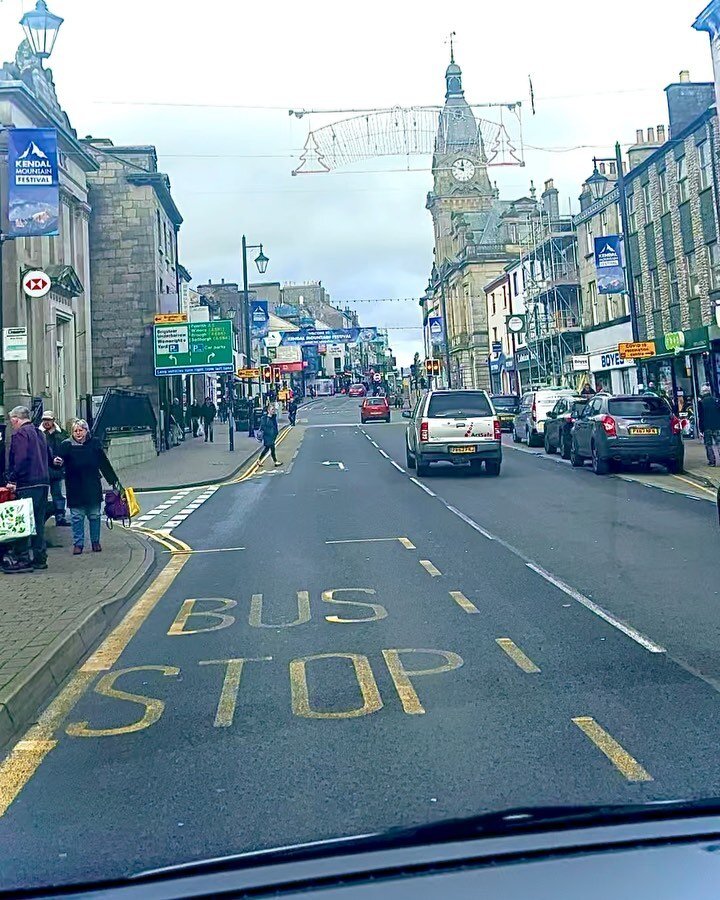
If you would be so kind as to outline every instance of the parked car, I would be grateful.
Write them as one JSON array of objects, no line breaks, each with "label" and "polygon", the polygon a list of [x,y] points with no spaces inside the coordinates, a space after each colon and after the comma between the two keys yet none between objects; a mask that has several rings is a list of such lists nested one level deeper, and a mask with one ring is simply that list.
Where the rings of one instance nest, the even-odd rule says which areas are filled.
[{"label": "parked car", "polygon": [[600,394],[589,400],[573,427],[571,442],[571,462],[574,467],[581,467],[586,459],[591,459],[594,472],[599,475],[606,474],[614,463],[638,463],[643,464],[662,463],[672,475],[683,470],[684,454],[681,423],[664,398],[653,395],[618,395]]},{"label": "parked car", "polygon": [[495,394],[491,396],[491,400],[496,413],[500,421],[502,431],[511,432],[515,415],[519,412],[520,400],[519,396],[512,394]]},{"label": "parked car", "polygon": [[565,397],[558,400],[553,408],[547,415],[544,428],[544,449],[547,454],[555,454],[559,449],[563,459],[569,459],[571,448],[571,432],[575,422],[588,402],[588,398],[581,396]]},{"label": "parked car", "polygon": [[391,415],[389,403],[387,398],[383,396],[366,397],[361,404],[361,423],[364,424],[369,421],[380,421],[391,422]]},{"label": "parked car", "polygon": [[500,474],[502,459],[501,430],[500,421],[486,392],[474,390],[432,390],[425,393],[418,402],[413,412],[405,411],[402,416],[410,419],[406,433],[406,461],[409,469],[417,468],[418,475],[426,475],[431,463],[443,461],[458,464],[469,463],[472,470],[478,473],[484,464],[486,473],[492,477]]},{"label": "parked car", "polygon": [[513,440],[516,444],[526,440],[529,447],[543,445],[544,428],[548,413],[560,397],[574,397],[576,392],[572,389],[562,388],[545,388],[525,393],[521,399],[520,408],[514,419],[512,428]]},{"label": "parked car", "polygon": [[348,396],[353,397],[362,397],[366,396],[367,391],[364,385],[359,383],[351,385],[348,391]]}]

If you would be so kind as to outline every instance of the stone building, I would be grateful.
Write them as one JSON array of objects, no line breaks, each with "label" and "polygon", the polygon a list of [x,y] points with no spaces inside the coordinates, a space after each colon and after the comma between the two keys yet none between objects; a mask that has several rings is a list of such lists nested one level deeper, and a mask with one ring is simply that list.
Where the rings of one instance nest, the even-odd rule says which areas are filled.
[{"label": "stone building", "polygon": [[[440,114],[432,164],[433,190],[428,194],[426,205],[432,216],[434,232],[434,260],[426,292],[420,302],[425,326],[426,352],[443,358],[443,382],[462,387],[489,387],[489,346],[485,285],[497,276],[518,252],[528,217],[536,208],[535,200],[525,197],[513,202],[500,200],[498,190],[489,182],[487,157],[478,124],[464,95],[461,70],[452,57],[445,75],[446,86],[445,105]],[[444,315],[451,371],[446,373],[444,344],[432,344],[427,324],[430,317]]]},{"label": "stone building", "polygon": [[168,176],[158,171],[156,150],[152,145],[114,146],[111,140],[88,138],[82,144],[95,163],[97,169],[89,175],[91,213],[90,226],[94,391],[99,394],[110,388],[128,388],[148,394],[156,411],[172,398],[182,398],[185,389],[181,378],[157,379],[154,375],[153,352],[153,323],[155,314],[179,311],[179,272],[177,238],[182,218],[172,197]]},{"label": "stone building", "polygon": [[655,355],[641,363],[646,377],[664,389],[680,410],[697,395],[700,385],[708,380],[717,390],[720,367],[720,331],[717,320],[717,308],[720,301],[720,236],[718,230],[718,151],[719,133],[714,84],[692,83],[687,72],[681,72],[679,81],[666,87],[669,118],[669,139],[629,171],[626,178],[629,225],[628,244],[634,279],[640,339],[655,342]]},{"label": "stone building", "polygon": [[[90,256],[88,229],[89,214],[88,183],[98,168],[96,161],[79,140],[57,98],[51,71],[45,68],[23,40],[12,63],[5,63],[0,71],[0,207],[3,211],[0,226],[6,232],[7,192],[8,188],[6,128],[48,127],[57,129],[60,194],[59,236],[55,237],[26,237],[3,241],[1,248],[3,327],[27,327],[28,345],[27,360],[4,360],[4,396],[0,395],[0,406],[5,412],[16,405],[41,405],[53,410],[61,422],[79,414],[87,415],[86,397],[92,392],[92,344]],[[52,279],[52,289],[44,298],[31,300],[23,294],[21,283],[23,273],[33,269],[43,269]]]}]

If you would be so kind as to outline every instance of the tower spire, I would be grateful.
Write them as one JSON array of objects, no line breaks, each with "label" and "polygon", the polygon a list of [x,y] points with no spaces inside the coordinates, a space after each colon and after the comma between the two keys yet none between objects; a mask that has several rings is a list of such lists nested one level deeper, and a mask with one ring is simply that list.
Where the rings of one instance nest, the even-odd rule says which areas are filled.
[{"label": "tower spire", "polygon": [[450,64],[454,64],[455,61],[454,56],[454,37],[456,36],[456,32],[452,31],[450,34]]}]

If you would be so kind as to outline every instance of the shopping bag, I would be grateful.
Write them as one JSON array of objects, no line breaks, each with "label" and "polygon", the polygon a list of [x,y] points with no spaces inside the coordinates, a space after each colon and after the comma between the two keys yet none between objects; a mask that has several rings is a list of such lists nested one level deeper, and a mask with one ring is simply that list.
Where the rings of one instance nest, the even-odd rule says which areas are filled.
[{"label": "shopping bag", "polygon": [[129,525],[130,515],[128,505],[124,496],[116,490],[112,489],[106,491],[104,496],[105,504],[105,513],[108,527],[112,527],[112,522],[118,520],[124,523],[126,519]]},{"label": "shopping bag", "polygon": [[203,423],[201,421],[198,425],[197,433],[197,437],[204,437],[205,432]]},{"label": "shopping bag", "polygon": [[10,488],[6,487],[0,487],[0,504],[10,502],[8,501],[14,500],[16,496],[14,491]]},{"label": "shopping bag", "polygon": [[34,535],[36,530],[32,500],[28,497],[0,504],[0,543],[12,541]]},{"label": "shopping bag", "polygon": [[122,493],[126,502],[130,518],[135,518],[140,512],[140,507],[135,495],[134,489],[129,487],[123,488]]}]

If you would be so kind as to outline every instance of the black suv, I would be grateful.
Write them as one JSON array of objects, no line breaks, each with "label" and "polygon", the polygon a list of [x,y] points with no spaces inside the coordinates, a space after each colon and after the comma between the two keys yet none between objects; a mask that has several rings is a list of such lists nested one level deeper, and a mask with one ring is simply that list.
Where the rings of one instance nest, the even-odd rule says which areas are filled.
[{"label": "black suv", "polygon": [[617,395],[599,394],[589,401],[574,424],[571,435],[571,464],[580,468],[586,459],[591,459],[595,474],[606,475],[614,463],[639,463],[648,467],[650,463],[661,463],[672,475],[682,471],[684,460],[681,424],[665,399],[655,395]]}]

